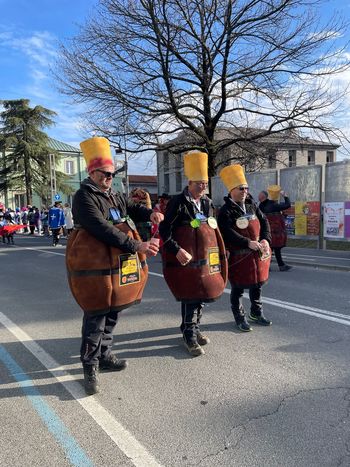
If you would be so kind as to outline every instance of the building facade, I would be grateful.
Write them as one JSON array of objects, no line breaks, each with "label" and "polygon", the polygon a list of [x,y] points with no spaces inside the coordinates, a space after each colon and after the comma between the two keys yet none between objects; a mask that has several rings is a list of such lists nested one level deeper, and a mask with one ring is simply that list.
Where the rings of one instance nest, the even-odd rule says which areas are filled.
[{"label": "building facade", "polygon": [[[336,161],[338,145],[301,136],[294,131],[286,130],[288,131],[278,134],[270,135],[259,140],[259,144],[261,148],[257,153],[255,157],[250,155],[245,165],[246,172],[252,172],[291,167],[317,165],[325,165]],[[183,163],[182,158],[183,154],[175,154],[169,151],[165,145],[156,151],[157,159],[158,185],[158,193],[166,192],[171,195],[180,193],[187,182],[183,174]],[[234,163],[234,148],[227,147],[218,157],[225,166],[225,161],[231,161],[228,163]],[[227,138],[230,130],[226,129],[219,129],[217,132],[218,138]],[[182,140],[180,135],[173,142],[177,140]]]},{"label": "building facade", "polygon": [[[52,203],[56,200],[71,204],[74,193],[79,189],[81,181],[87,177],[86,165],[82,153],[78,148],[49,137],[48,146],[54,151],[50,156],[50,178],[49,197]],[[0,203],[10,208],[22,207],[27,205],[25,190],[8,190],[8,193],[0,193]],[[57,189],[56,176],[57,171],[64,173],[66,176],[65,184],[69,187],[68,193],[63,193]],[[113,190],[124,192],[123,178],[126,172],[119,172],[113,181]],[[43,207],[43,203],[37,193],[33,193],[33,198],[32,205],[38,207]],[[124,165],[123,161],[114,158],[116,168],[120,168]],[[54,155],[59,153],[59,158]]]},{"label": "building facade", "polygon": [[129,187],[129,192],[135,188],[141,188],[147,190],[150,196],[152,203],[155,203],[158,199],[158,191],[157,176],[153,175],[129,175],[128,179]]}]

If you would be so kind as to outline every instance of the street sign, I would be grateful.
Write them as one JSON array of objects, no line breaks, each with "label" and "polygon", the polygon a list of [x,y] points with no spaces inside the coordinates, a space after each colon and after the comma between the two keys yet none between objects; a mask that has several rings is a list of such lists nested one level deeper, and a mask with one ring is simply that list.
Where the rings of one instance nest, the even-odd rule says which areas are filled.
[{"label": "street sign", "polygon": [[59,194],[55,194],[54,197],[54,199],[58,201],[61,200],[61,196]]}]

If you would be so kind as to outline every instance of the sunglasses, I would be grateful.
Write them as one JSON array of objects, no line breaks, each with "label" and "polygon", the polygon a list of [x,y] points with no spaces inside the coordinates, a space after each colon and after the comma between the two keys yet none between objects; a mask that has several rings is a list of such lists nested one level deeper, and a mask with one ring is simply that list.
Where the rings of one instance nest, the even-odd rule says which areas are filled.
[{"label": "sunglasses", "polygon": [[96,169],[96,171],[103,174],[105,178],[114,178],[116,174],[115,172],[104,171],[99,169]]},{"label": "sunglasses", "polygon": [[239,191],[249,191],[249,187],[245,187],[239,186],[241,187],[237,187]]}]

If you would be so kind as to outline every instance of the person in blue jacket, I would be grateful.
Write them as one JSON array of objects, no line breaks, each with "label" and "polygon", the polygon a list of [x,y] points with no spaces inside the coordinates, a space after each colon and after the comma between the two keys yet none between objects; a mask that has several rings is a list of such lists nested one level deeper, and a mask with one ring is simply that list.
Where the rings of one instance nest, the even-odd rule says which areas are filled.
[{"label": "person in blue jacket", "polygon": [[49,223],[49,227],[52,232],[53,238],[53,246],[56,247],[59,242],[60,234],[65,223],[65,219],[63,210],[62,205],[60,201],[56,201],[53,207],[50,208],[48,218]]}]

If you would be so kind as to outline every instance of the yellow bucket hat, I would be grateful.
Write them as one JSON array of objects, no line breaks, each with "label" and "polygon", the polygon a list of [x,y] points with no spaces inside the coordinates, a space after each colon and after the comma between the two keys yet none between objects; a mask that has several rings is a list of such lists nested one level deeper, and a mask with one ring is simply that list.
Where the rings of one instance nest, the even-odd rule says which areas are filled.
[{"label": "yellow bucket hat", "polygon": [[220,172],[220,176],[224,184],[229,192],[234,188],[241,185],[247,185],[247,182],[245,176],[243,167],[240,165],[231,165],[223,168]]},{"label": "yellow bucket hat", "polygon": [[279,185],[270,185],[267,189],[268,193],[268,197],[269,199],[274,201],[278,201],[279,199],[281,188]]},{"label": "yellow bucket hat", "polygon": [[197,181],[208,181],[208,154],[197,150],[187,152],[184,156],[184,174],[188,180]]},{"label": "yellow bucket hat", "polygon": [[87,168],[89,173],[95,170],[103,167],[114,166],[114,164],[111,153],[109,141],[103,137],[93,137],[80,143],[80,147],[83,153],[84,158],[86,162]]}]

